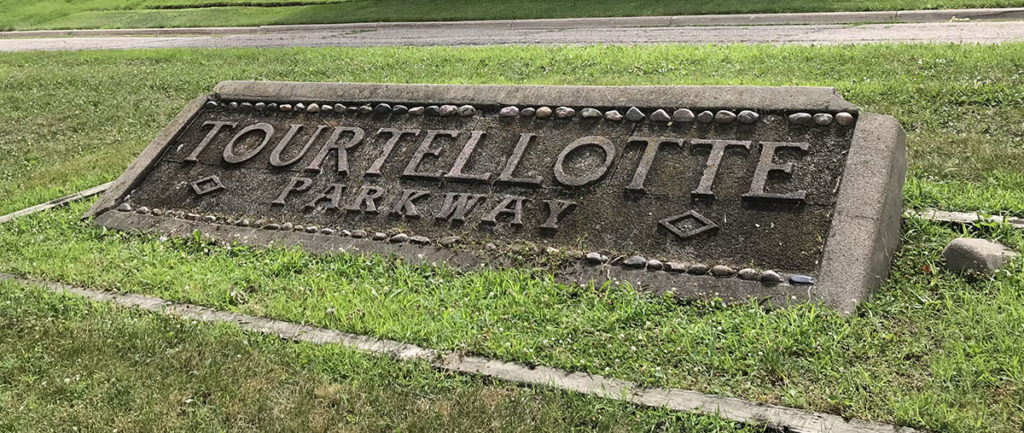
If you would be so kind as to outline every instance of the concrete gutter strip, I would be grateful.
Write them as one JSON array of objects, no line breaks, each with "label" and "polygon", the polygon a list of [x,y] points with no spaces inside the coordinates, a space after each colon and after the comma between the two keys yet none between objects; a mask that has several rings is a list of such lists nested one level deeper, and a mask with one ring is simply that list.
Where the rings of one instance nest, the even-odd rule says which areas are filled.
[{"label": "concrete gutter strip", "polygon": [[72,194],[41,204],[20,210],[6,215],[0,216],[0,223],[5,223],[17,218],[52,208],[60,206],[76,201],[91,197],[104,192],[114,184],[114,182],[109,182]]},{"label": "concrete gutter strip", "polygon": [[616,400],[620,400],[643,406],[707,414],[739,422],[769,426],[785,431],[808,433],[914,433],[914,429],[802,410],[673,388],[645,388],[628,381],[547,367],[530,367],[515,363],[452,352],[439,351],[399,342],[224,311],[188,304],[177,304],[163,299],[141,295],[98,291],[55,283],[29,280],[0,272],[0,281],[9,280],[40,287],[57,293],[78,295],[94,301],[110,302],[120,306],[209,323],[225,322],[234,324],[246,330],[319,345],[338,344],[370,355],[381,355],[404,361],[421,360],[429,362],[434,368],[460,373],[478,375],[516,383],[543,386]]},{"label": "concrete gutter strip", "polygon": [[674,16],[612,17],[547,19],[408,22],[381,22],[334,24],[274,25],[251,27],[152,28],[138,29],[46,30],[0,32],[0,38],[93,37],[132,36],[189,36],[262,34],[279,32],[324,30],[341,32],[375,30],[382,28],[439,29],[457,28],[504,29],[569,29],[599,27],[627,28],[632,27],[788,25],[821,24],[844,24],[874,22],[909,22],[920,23],[959,20],[983,21],[1024,19],[1024,8],[989,8],[975,9],[801,13],[692,15]]}]

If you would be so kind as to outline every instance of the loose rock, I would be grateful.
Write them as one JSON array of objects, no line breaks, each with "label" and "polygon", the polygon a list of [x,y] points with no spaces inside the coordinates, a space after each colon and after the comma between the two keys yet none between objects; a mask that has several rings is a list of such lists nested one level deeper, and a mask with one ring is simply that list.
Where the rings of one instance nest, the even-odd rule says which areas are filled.
[{"label": "loose rock", "polygon": [[294,106],[294,111],[299,112],[305,111],[306,109],[305,105],[301,103],[299,103]]},{"label": "loose rock", "polygon": [[760,118],[759,114],[753,111],[749,110],[742,110],[737,116],[737,120],[742,124],[753,124],[757,122]]},{"label": "loose rock", "polygon": [[475,115],[477,111],[472,105],[464,105],[459,107],[457,111],[458,116],[463,117],[471,117]]},{"label": "loose rock", "polygon": [[697,120],[702,123],[708,124],[713,122],[715,118],[715,114],[710,111],[703,111],[696,116]]},{"label": "loose rock", "polygon": [[812,285],[816,283],[815,278],[810,276],[804,275],[800,275],[796,274],[790,276],[789,280],[791,284],[800,285]]},{"label": "loose rock", "polygon": [[132,206],[128,203],[122,203],[122,204],[118,206],[117,210],[121,212],[128,212],[132,211]]},{"label": "loose rock", "polygon": [[950,242],[943,251],[947,269],[957,273],[972,272],[991,275],[1001,268],[1005,263],[1020,256],[1020,254],[999,243],[983,239],[963,238],[957,238]]},{"label": "loose rock", "polygon": [[636,107],[630,107],[627,111],[626,116],[625,114],[626,119],[635,122],[639,122],[647,116],[643,112]]},{"label": "loose rock", "polygon": [[455,116],[458,112],[458,107],[451,105],[442,105],[440,108],[440,117],[451,117]]},{"label": "loose rock", "polygon": [[622,265],[626,267],[635,268],[640,268],[644,267],[648,263],[646,259],[640,256],[633,256],[623,260]]},{"label": "loose rock", "polygon": [[425,111],[425,107],[423,106],[417,106],[409,109],[409,114],[417,116],[422,115],[423,115]]},{"label": "loose rock", "polygon": [[289,231],[293,229],[294,227],[294,225],[292,223],[288,222],[288,223],[281,224],[280,229],[284,231]]},{"label": "loose rock", "polygon": [[357,229],[352,231],[350,236],[353,238],[364,238],[368,235],[366,231],[361,229]]},{"label": "loose rock", "polygon": [[306,111],[311,113],[315,113],[320,111],[320,107],[319,105],[315,103],[311,103],[310,105],[306,107]]},{"label": "loose rock", "polygon": [[373,112],[380,115],[387,114],[391,112],[392,108],[389,104],[385,103],[379,103],[373,108]]},{"label": "loose rock", "polygon": [[279,109],[278,104],[274,103],[270,103],[266,105],[266,109],[269,111],[275,111]]},{"label": "loose rock", "polygon": [[253,104],[250,102],[243,102],[239,104],[239,108],[246,111],[254,109],[253,108]]},{"label": "loose rock", "polygon": [[217,220],[216,216],[210,215],[208,215],[203,218],[204,223],[205,222],[210,223],[216,222]]},{"label": "loose rock", "polygon": [[840,112],[835,115],[835,120],[837,124],[844,127],[854,125],[855,119],[853,115],[847,112]]},{"label": "loose rock", "polygon": [[233,110],[239,108],[239,104],[236,102],[231,102],[228,104],[228,108]]},{"label": "loose rock", "polygon": [[719,110],[715,115],[715,122],[721,124],[728,124],[733,123],[736,119],[736,114],[730,111],[726,110]]},{"label": "loose rock", "polygon": [[533,117],[536,113],[536,109],[531,107],[527,107],[522,109],[519,113],[521,117]]},{"label": "loose rock", "polygon": [[606,120],[613,121],[621,121],[624,117],[623,115],[616,110],[611,110],[607,112],[606,111],[605,116],[604,116]]},{"label": "loose rock", "polygon": [[546,106],[542,106],[544,107],[541,107],[536,110],[535,117],[539,119],[545,119],[551,116],[553,113],[552,109]]},{"label": "loose rock", "polygon": [[770,270],[766,270],[761,273],[759,278],[761,282],[765,283],[774,284],[781,283],[785,280],[781,275],[774,271]]},{"label": "loose rock", "polygon": [[347,107],[343,104],[339,103],[335,103],[337,104],[334,104],[334,112],[341,114],[343,114],[347,112]]},{"label": "loose rock", "polygon": [[438,241],[439,245],[443,247],[449,248],[457,244],[461,240],[456,236],[448,236],[442,238]]},{"label": "loose rock", "polygon": [[392,113],[398,115],[400,115],[405,114],[409,112],[409,108],[405,105],[397,104],[392,107]]},{"label": "loose rock", "polygon": [[814,123],[821,126],[825,126],[831,124],[833,120],[833,116],[828,113],[818,113],[813,116]]},{"label": "loose rock", "polygon": [[333,235],[335,232],[335,230],[330,228],[324,228],[320,230],[321,235],[322,234],[329,235]]},{"label": "loose rock", "polygon": [[664,267],[666,271],[678,273],[683,273],[687,271],[687,267],[685,264],[678,262],[667,262]]},{"label": "loose rock", "polygon": [[744,268],[738,271],[738,278],[745,280],[757,280],[759,277],[759,273],[757,270],[750,268]]},{"label": "loose rock", "polygon": [[709,273],[709,267],[705,264],[700,263],[696,263],[688,267],[687,272],[691,274],[698,275],[703,275]]},{"label": "loose rock", "polygon": [[263,102],[259,102],[254,105],[254,109],[257,111],[262,111],[266,109],[267,107],[267,105]]},{"label": "loose rock", "polygon": [[666,111],[662,109],[658,109],[651,114],[650,117],[651,120],[657,122],[670,122],[672,119]]},{"label": "loose rock", "polygon": [[561,119],[565,119],[574,117],[576,113],[575,109],[568,107],[561,106],[563,107],[558,107],[555,111],[555,117]]},{"label": "loose rock", "polygon": [[427,245],[430,243],[430,239],[424,236],[420,235],[417,235],[409,237],[409,242],[416,245]]},{"label": "loose rock", "polygon": [[424,111],[425,115],[435,117],[439,117],[441,114],[440,107],[436,105],[432,105],[430,106],[426,106]]},{"label": "loose rock", "polygon": [[388,237],[385,233],[381,232],[374,232],[371,236],[372,241],[373,240],[377,240],[378,241],[387,239]]},{"label": "loose rock", "polygon": [[292,110],[292,105],[290,104],[279,104],[278,107],[279,111],[283,112],[287,112]]},{"label": "loose rock", "polygon": [[659,260],[655,259],[651,259],[647,261],[647,268],[650,270],[659,270],[663,268],[664,266],[663,262]]},{"label": "loose rock", "polygon": [[808,113],[801,113],[803,112],[791,114],[788,118],[789,122],[796,125],[807,126],[813,124],[813,117]]},{"label": "loose rock", "polygon": [[515,117],[519,115],[519,111],[518,107],[514,106],[509,106],[502,108],[499,112],[499,117]]},{"label": "loose rock", "polygon": [[710,269],[711,274],[717,277],[723,277],[732,276],[736,271],[728,266],[720,265],[716,265]]},{"label": "loose rock", "polygon": [[678,122],[684,123],[689,122],[693,122],[696,118],[694,114],[691,110],[683,108],[675,111],[672,116],[673,121]]},{"label": "loose rock", "polygon": [[603,116],[599,110],[592,108],[583,108],[580,113],[582,118],[599,118]]},{"label": "loose rock", "polygon": [[595,252],[589,252],[584,256],[587,262],[594,264],[598,264],[603,263],[607,261],[607,257],[599,253]]}]

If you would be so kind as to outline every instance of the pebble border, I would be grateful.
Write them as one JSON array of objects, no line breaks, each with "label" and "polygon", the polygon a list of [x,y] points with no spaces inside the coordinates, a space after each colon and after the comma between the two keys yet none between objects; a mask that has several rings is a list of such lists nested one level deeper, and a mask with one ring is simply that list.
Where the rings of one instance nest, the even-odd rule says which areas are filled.
[{"label": "pebble border", "polygon": [[[624,109],[625,114],[616,109],[602,111],[593,107],[582,107],[576,108],[564,106],[554,107],[545,106],[533,107],[503,106],[494,115],[504,118],[569,119],[578,117],[582,119],[602,119],[614,122],[626,121],[637,122],[647,119],[653,122],[672,124],[680,123],[711,124],[731,124],[754,125],[764,117],[754,110],[706,110],[695,112],[688,108],[668,109],[658,108],[649,114],[634,106]],[[433,117],[471,117],[484,114],[484,110],[472,105],[457,106],[452,104],[417,106],[411,107],[383,102],[373,103],[359,103],[348,106],[342,103],[314,102],[279,103],[274,102],[220,101],[211,96],[205,104],[206,108],[248,111],[326,113],[346,114],[352,112],[359,114],[428,116]],[[786,117],[790,125],[808,127],[836,125],[849,128],[857,122],[855,114],[843,111],[835,113],[820,112],[816,113],[801,112],[791,113]]]},{"label": "pebble border", "polygon": [[[649,259],[639,256],[613,258],[598,252],[567,251],[547,246],[543,251],[551,255],[567,252],[574,258],[589,266],[614,266],[631,270],[662,271],[671,273],[720,278],[737,278],[750,281],[758,281],[765,285],[781,284],[787,282],[794,285],[812,285],[816,283],[815,278],[807,275],[793,274],[784,275],[772,270],[759,270],[751,268],[735,269],[726,265],[709,265],[702,263],[685,263],[655,259]],[[408,243],[421,246],[430,245],[435,242],[426,236],[401,233],[391,235],[381,232],[371,232],[361,229],[348,230],[312,225],[307,226],[288,222],[282,223],[266,222],[262,220],[251,221],[247,218],[218,217],[212,214],[203,215],[179,210],[152,209],[142,206],[134,209],[127,199],[115,209],[120,212],[169,217],[187,220],[254,228],[273,231],[288,231],[366,239],[394,244]],[[437,240],[436,244],[443,248],[452,248],[462,241],[456,236],[447,236]],[[497,248],[494,244],[488,243],[484,249],[493,250]]]}]

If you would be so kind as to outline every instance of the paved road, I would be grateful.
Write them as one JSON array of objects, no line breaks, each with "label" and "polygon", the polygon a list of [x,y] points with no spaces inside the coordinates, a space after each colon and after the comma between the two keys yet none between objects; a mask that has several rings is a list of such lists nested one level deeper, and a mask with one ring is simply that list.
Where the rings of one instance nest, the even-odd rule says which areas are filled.
[{"label": "paved road", "polygon": [[23,38],[0,39],[0,51],[120,49],[186,47],[218,48],[235,47],[342,46],[410,46],[520,44],[582,44],[605,43],[623,44],[710,43],[834,44],[857,44],[881,42],[927,42],[992,43],[1024,41],[1024,22],[977,22],[839,25],[712,26],[632,27],[619,27],[611,25],[582,28],[513,28],[478,22],[468,24],[383,26],[366,29],[341,29],[328,26],[313,26],[300,30],[289,28],[252,34],[241,34],[178,36],[130,36]]}]

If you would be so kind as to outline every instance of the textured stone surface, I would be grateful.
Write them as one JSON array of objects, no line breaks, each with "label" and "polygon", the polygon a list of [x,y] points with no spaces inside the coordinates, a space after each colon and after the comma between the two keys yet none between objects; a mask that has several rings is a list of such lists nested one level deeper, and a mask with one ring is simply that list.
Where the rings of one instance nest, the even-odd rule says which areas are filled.
[{"label": "textured stone surface", "polygon": [[678,122],[693,122],[696,117],[692,111],[684,108],[685,109],[679,109],[674,112],[672,117],[673,121]]},{"label": "textured stone surface", "polygon": [[966,272],[974,272],[984,274],[993,274],[998,270],[1008,261],[1020,257],[1018,253],[999,243],[983,239],[967,238],[955,238],[943,250],[946,266],[950,271],[959,273]]},{"label": "textured stone surface", "polygon": [[[593,261],[590,254],[553,255],[547,258],[565,261],[557,271],[568,278],[628,281],[635,286],[691,296],[714,293],[725,298],[763,295],[783,300],[818,299],[844,306],[862,299],[883,273],[893,244],[890,214],[902,181],[902,139],[884,120],[862,113],[833,94],[814,89],[729,88],[718,87],[580,88],[569,86],[477,86],[236,83],[217,87],[220,102],[318,103],[321,112],[229,110],[204,106],[205,98],[178,116],[89,213],[94,216],[127,201],[131,206],[168,209],[165,226],[191,233],[177,214],[217,215],[219,225],[246,217],[301,230],[269,230],[231,225],[221,235],[234,236],[232,230],[255,230],[246,242],[272,241],[271,235],[294,239],[315,250],[332,251],[358,240],[359,251],[387,253],[414,247],[405,258],[448,261],[470,268],[508,265],[502,256],[531,244],[523,266],[550,248],[562,251],[584,250],[605,258],[600,266],[577,267]],[[788,122],[768,121],[717,123],[712,113],[747,111],[785,118],[795,113],[855,113],[856,128],[795,128]],[[503,107],[556,107],[581,110],[578,116],[539,122],[524,108],[517,117],[496,115]],[[368,107],[367,101],[392,107],[387,116],[322,110],[331,103]],[[431,246],[365,239],[367,230],[439,240]],[[785,280],[768,285],[721,269],[774,269]],[[686,112],[668,110],[682,102],[712,117],[698,125],[674,119]],[[652,113],[633,122],[614,122],[616,112]],[[792,275],[807,275],[817,281],[799,290],[791,288]],[[467,106],[481,110],[475,116],[441,115]],[[119,212],[113,214],[149,219],[157,216]],[[631,267],[624,265],[634,256],[648,259]],[[126,219],[99,222],[117,228]],[[452,237],[466,240],[455,245],[440,241]],[[408,104],[409,113],[396,113],[395,107]],[[416,116],[417,106],[432,116]],[[338,232],[327,237],[324,226]]]},{"label": "textured stone surface", "polygon": [[645,118],[645,114],[641,110],[636,107],[630,107],[627,111],[625,116],[627,120],[635,122],[639,122]]}]

